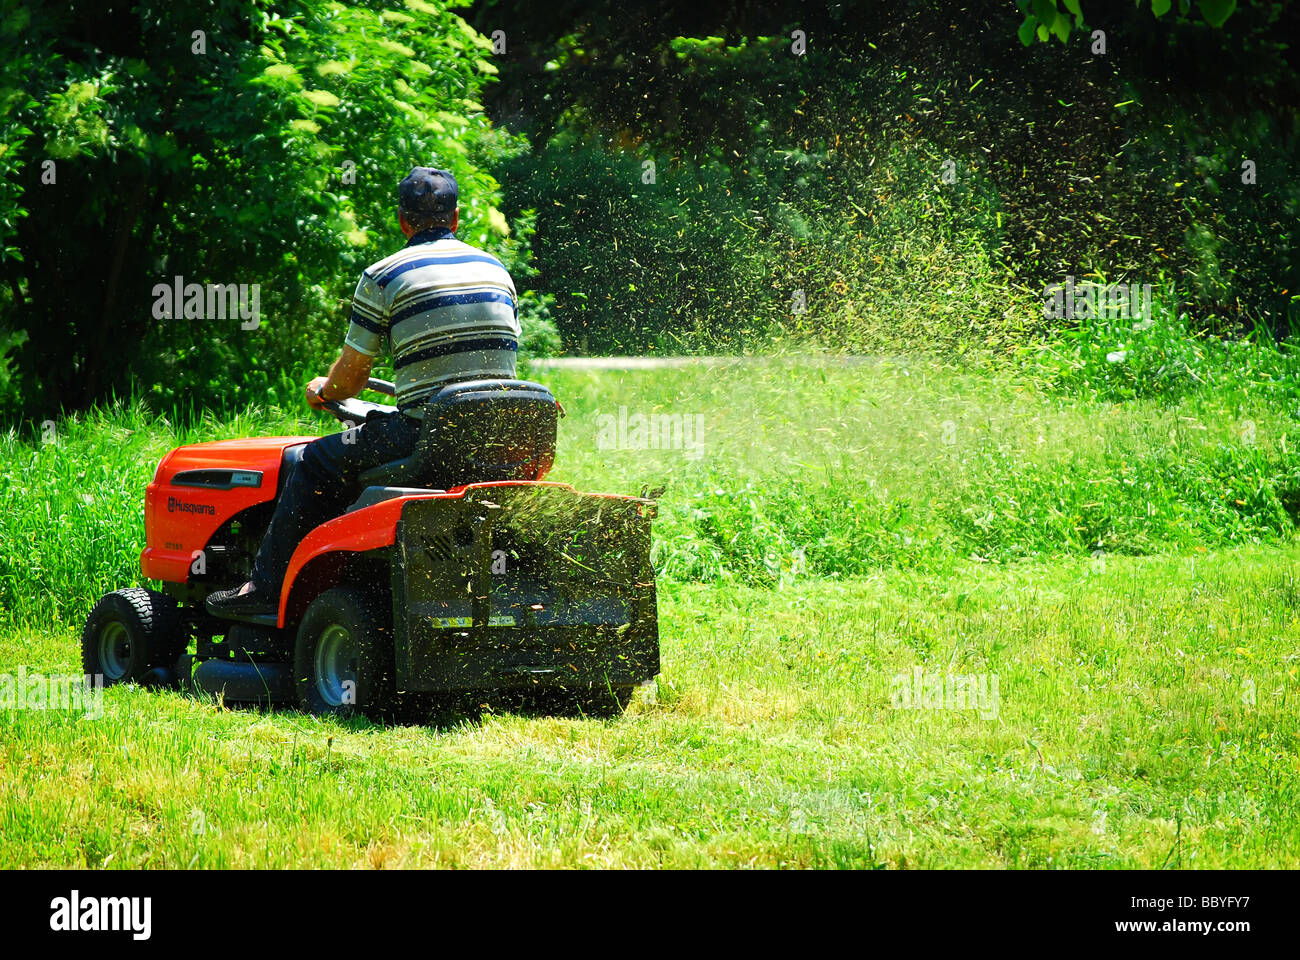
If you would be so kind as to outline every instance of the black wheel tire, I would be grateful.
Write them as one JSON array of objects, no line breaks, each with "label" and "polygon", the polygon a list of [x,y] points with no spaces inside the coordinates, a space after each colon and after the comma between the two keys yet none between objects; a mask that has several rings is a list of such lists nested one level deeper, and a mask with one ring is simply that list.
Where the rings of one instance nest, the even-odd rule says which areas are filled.
[{"label": "black wheel tire", "polygon": [[87,619],[81,639],[83,671],[90,676],[102,675],[105,686],[129,682],[144,683],[156,669],[172,670],[188,642],[182,618],[174,600],[165,594],[142,588],[128,588],[104,595],[95,605]]},{"label": "black wheel tire", "polygon": [[394,703],[394,653],[390,612],[382,602],[370,599],[350,588],[334,588],[320,595],[308,607],[299,627],[294,653],[294,683],[298,705],[305,711],[319,715],[332,715],[344,718],[360,713],[372,719],[384,719],[392,710]]}]

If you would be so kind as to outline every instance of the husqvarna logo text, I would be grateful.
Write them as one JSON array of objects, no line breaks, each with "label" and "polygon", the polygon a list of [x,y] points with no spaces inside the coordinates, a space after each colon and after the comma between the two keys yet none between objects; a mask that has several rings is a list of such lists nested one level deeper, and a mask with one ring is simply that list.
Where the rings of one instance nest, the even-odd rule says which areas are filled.
[{"label": "husqvarna logo text", "polygon": [[215,507],[210,504],[194,503],[181,500],[175,497],[168,496],[167,509],[169,513],[176,512],[184,512],[196,514],[202,514],[215,515]]}]

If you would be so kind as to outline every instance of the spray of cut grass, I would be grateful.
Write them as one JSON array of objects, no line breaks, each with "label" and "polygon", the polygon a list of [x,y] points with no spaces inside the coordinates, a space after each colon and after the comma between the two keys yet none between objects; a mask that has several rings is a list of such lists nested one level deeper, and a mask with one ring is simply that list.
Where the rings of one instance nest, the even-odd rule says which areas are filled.
[{"label": "spray of cut grass", "polygon": [[[1300,457],[1292,412],[1272,396],[1214,388],[1115,404],[1016,375],[895,358],[851,358],[803,355],[618,372],[547,369],[544,377],[567,406],[554,478],[586,489],[636,493],[645,485],[665,486],[654,554],[663,577],[676,580],[774,585],[801,576],[843,578],[890,567],[942,572],[957,558],[989,562],[1097,553],[1143,554],[1287,540],[1293,533],[1300,502]],[[180,430],[136,403],[60,422],[51,443],[13,434],[0,438],[0,609],[5,620],[76,623],[104,591],[136,580],[143,535],[141,497],[160,455],[177,444],[224,437],[320,432],[330,423],[255,409],[226,421],[208,417]],[[654,416],[669,449],[639,449],[635,425]],[[600,432],[621,415],[633,426],[611,437]],[[671,432],[689,417],[693,433]]]}]

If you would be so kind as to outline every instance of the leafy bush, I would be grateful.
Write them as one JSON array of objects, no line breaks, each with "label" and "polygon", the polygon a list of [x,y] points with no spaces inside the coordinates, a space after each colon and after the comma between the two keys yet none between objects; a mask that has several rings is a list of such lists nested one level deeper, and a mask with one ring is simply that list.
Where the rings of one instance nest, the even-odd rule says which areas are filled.
[{"label": "leafy bush", "polygon": [[555,356],[560,351],[561,341],[550,312],[554,297],[549,294],[539,295],[530,290],[520,294],[518,314],[521,330],[519,350],[521,357],[542,358]]},{"label": "leafy bush", "polygon": [[1084,320],[1020,351],[1023,364],[1056,390],[1096,400],[1119,401],[1152,397],[1171,404],[1190,394],[1207,390],[1220,394],[1253,395],[1294,408],[1300,397],[1300,355],[1293,341],[1276,342],[1263,328],[1248,336],[1230,338],[1193,330],[1187,316],[1157,294],[1150,319],[1136,321],[1105,316]]},{"label": "leafy bush", "polygon": [[[446,0],[406,0],[400,10],[381,2],[203,0],[182,6],[113,1],[95,5],[94,45],[78,39],[92,11],[80,0],[45,3],[36,19],[21,0],[4,0],[3,56],[8,83],[14,61],[23,71],[17,92],[1,83],[0,210],[6,283],[3,324],[30,336],[13,354],[28,413],[49,416],[138,388],[158,409],[237,408],[280,398],[283,384],[319,370],[339,348],[353,286],[362,267],[401,246],[394,207],[397,182],[414,163],[451,168],[461,184],[462,238],[517,266],[527,251],[498,208],[499,185],[486,170],[522,145],[489,123],[477,98],[492,72],[489,42],[470,28]],[[177,304],[166,317],[151,292],[179,275],[187,283],[258,284],[261,322],[250,330],[238,319],[185,319]],[[43,183],[38,157],[54,159],[56,184]]]}]

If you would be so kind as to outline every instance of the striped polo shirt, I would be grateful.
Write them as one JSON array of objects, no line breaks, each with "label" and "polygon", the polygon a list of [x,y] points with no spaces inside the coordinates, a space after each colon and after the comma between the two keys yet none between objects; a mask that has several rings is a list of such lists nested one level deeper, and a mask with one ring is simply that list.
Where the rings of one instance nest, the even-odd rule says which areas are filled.
[{"label": "striped polo shirt", "polygon": [[448,229],[436,229],[414,234],[402,250],[366,268],[356,288],[346,344],[366,356],[378,356],[386,338],[394,361],[398,408],[418,407],[429,395],[448,383],[481,378],[514,378],[520,328],[517,318],[516,293],[510,274],[496,258],[456,239]]}]

